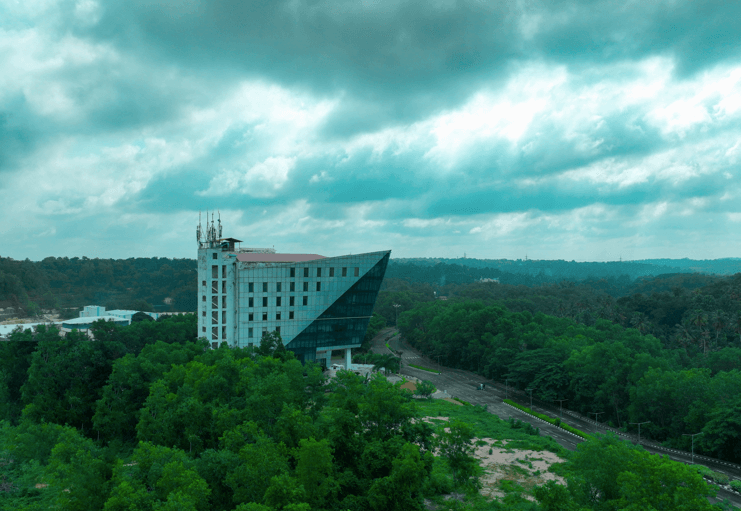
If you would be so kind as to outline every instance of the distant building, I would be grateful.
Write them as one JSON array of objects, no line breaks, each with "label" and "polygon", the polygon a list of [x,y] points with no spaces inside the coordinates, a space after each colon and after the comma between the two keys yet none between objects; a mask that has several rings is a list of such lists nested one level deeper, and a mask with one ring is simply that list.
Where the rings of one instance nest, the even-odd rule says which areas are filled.
[{"label": "distant building", "polygon": [[89,331],[93,323],[100,320],[109,321],[122,326],[130,325],[130,320],[116,316],[108,315],[101,315],[103,316],[84,317],[80,317],[62,321],[61,324],[61,332],[64,333],[74,330],[84,331],[89,334]]},{"label": "distant building", "polygon": [[60,322],[34,322],[32,323],[20,323],[4,324],[0,324],[0,341],[4,341],[8,340],[9,336],[16,328],[20,327],[23,332],[27,329],[33,330],[37,325],[49,325],[53,326],[60,327]]},{"label": "distant building", "polygon": [[277,254],[274,249],[239,248],[240,240],[222,237],[220,219],[217,225],[213,219],[206,224],[205,232],[198,225],[198,323],[199,335],[209,340],[214,348],[224,341],[235,347],[257,346],[265,333],[274,331],[279,333],[287,349],[293,351],[301,361],[318,361],[329,366],[332,350],[345,350],[346,368],[350,368],[351,349],[361,346],[388,263],[390,251],[332,257],[326,257],[316,254]]},{"label": "distant building", "polygon": [[[131,323],[133,315],[141,311],[129,310],[114,310],[106,311],[106,307],[91,305],[89,306],[85,306],[79,314],[79,318],[96,318],[100,319],[104,317],[114,317],[127,320],[127,325]],[[162,314],[150,312],[143,312],[156,320],[162,315]]]}]

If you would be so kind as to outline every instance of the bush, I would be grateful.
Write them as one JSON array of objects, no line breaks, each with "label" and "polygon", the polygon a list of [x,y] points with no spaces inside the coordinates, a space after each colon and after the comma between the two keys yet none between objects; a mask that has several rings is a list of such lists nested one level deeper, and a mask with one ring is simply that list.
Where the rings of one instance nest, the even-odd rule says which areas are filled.
[{"label": "bush", "polygon": [[430,381],[424,380],[416,385],[416,389],[415,394],[423,398],[428,398],[437,390]]},{"label": "bush", "polygon": [[712,477],[714,481],[715,482],[720,485],[728,485],[729,481],[729,479],[727,475],[717,472],[712,472]]},{"label": "bush", "polygon": [[730,485],[732,489],[736,491],[741,493],[741,481],[737,480],[732,480],[734,481],[730,481]]},{"label": "bush", "polygon": [[696,465],[695,468],[700,475],[704,477],[712,479],[713,477],[713,471],[706,467],[702,465]]},{"label": "bush", "polygon": [[[592,438],[587,434],[562,422],[560,418],[553,418],[533,411],[526,407],[520,405],[509,399],[505,399],[504,402],[509,404],[518,409],[524,412],[541,419],[551,424],[566,430],[584,439]],[[539,435],[539,428],[538,433]]]}]

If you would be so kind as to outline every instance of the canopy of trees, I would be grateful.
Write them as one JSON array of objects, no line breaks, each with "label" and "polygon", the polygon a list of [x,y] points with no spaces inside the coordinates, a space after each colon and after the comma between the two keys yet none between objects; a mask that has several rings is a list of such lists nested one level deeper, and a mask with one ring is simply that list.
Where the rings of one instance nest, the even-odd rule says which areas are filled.
[{"label": "canopy of trees", "polygon": [[[196,311],[197,280],[196,261],[191,259],[146,258],[116,259],[61,258],[50,257],[38,262],[14,260],[0,257],[0,306],[17,307],[32,315],[43,309],[75,307],[92,304],[103,305],[109,309],[124,308],[152,311]],[[164,304],[165,298],[172,298],[171,304]]]},{"label": "canopy of trees", "polygon": [[606,319],[596,319],[592,325],[581,324],[570,318],[559,318],[529,311],[512,312],[501,305],[487,305],[478,301],[423,302],[399,316],[399,327],[406,340],[417,348],[433,357],[440,355],[445,365],[471,370],[521,389],[532,388],[535,396],[547,402],[567,398],[569,407],[582,413],[604,412],[600,420],[606,420],[618,427],[626,427],[631,422],[652,421],[641,429],[644,435],[687,450],[689,439],[683,434],[705,432],[695,443],[695,449],[717,458],[740,462],[741,429],[738,420],[739,401],[741,349],[731,346],[732,337],[723,338],[724,347],[700,339],[682,345],[664,344],[657,337],[642,334],[637,328],[625,328]]}]

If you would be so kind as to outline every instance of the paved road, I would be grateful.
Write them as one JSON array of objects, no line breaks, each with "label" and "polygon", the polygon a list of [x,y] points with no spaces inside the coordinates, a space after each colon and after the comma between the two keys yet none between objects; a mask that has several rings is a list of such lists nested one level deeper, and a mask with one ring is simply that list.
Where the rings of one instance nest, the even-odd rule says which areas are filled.
[{"label": "paved road", "polygon": [[[393,351],[402,353],[402,374],[431,381],[439,390],[447,390],[448,394],[477,405],[487,405],[488,411],[505,420],[512,417],[540,428],[542,433],[552,437],[566,449],[575,450],[577,444],[584,440],[571,434],[562,429],[540,420],[502,402],[506,395],[512,399],[529,407],[529,396],[525,393],[520,392],[516,394],[504,385],[485,378],[469,371],[438,366],[437,362],[426,357],[401,341],[398,335],[390,340],[389,344]],[[564,408],[563,415],[566,422],[576,428],[587,433],[605,433],[607,428]],[[697,454],[694,461],[736,479],[741,478],[741,468],[706,458],[699,460]],[[691,463],[690,455],[686,453],[661,449],[644,442],[643,446],[649,452],[669,457],[674,460],[685,463]],[[388,353],[385,339],[395,331],[391,327],[379,333],[374,339],[373,351],[379,353]],[[728,499],[733,505],[741,507],[741,496],[718,487],[718,500]],[[555,417],[559,415],[559,408],[534,401],[533,410]],[[442,370],[440,374],[414,368],[408,365],[413,364],[429,368]],[[478,383],[486,383],[486,389],[482,391],[476,390]],[[635,442],[637,439],[629,435],[621,434],[625,438]]]}]

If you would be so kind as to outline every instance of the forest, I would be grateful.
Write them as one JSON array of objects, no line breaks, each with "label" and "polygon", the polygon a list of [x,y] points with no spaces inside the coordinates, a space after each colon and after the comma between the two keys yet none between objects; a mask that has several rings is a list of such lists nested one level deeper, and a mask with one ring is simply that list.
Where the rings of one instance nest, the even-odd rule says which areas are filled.
[{"label": "forest", "polygon": [[[445,509],[495,510],[716,509],[706,499],[715,493],[694,468],[652,455],[611,435],[587,439],[573,455],[529,425],[497,419],[483,407],[459,406],[439,400],[417,399],[377,374],[367,379],[343,370],[330,382],[316,364],[301,365],[284,347],[279,335],[266,335],[257,349],[209,348],[207,341],[196,339],[196,316],[186,314],[122,327],[100,321],[93,326],[94,343],[76,330],[61,337],[55,327],[40,325],[31,330],[12,332],[10,341],[0,343],[0,509],[14,510],[66,509],[216,511],[400,510]],[[565,484],[549,482],[527,489],[507,479],[498,483],[499,499],[481,496],[483,470],[473,456],[475,448],[490,445],[489,450],[506,444],[507,448],[556,453],[564,461],[551,466]],[[517,329],[516,313],[478,308],[482,314],[499,314],[498,328]],[[415,321],[415,311],[400,315],[400,325]],[[541,320],[555,330],[567,320]],[[631,334],[631,346],[642,347],[641,335]],[[440,304],[431,302],[420,308],[421,313]],[[512,467],[515,472],[528,473],[527,467]],[[466,310],[451,304],[450,312]]]},{"label": "forest", "polygon": [[688,450],[690,439],[685,434],[704,433],[695,440],[695,449],[713,457],[739,463],[741,459],[741,319],[741,275],[725,278],[672,275],[633,284],[641,292],[615,300],[609,293],[587,283],[564,283],[534,288],[487,283],[445,287],[436,291],[448,293],[448,301],[437,300],[431,287],[409,285],[403,282],[389,283],[389,289],[379,299],[376,310],[392,325],[397,312],[388,310],[394,302],[401,305],[397,323],[406,341],[430,356],[440,356],[444,365],[467,369],[521,389],[533,389],[533,395],[546,402],[566,398],[569,408],[585,414],[603,412],[600,419],[620,428],[633,428],[628,423],[652,421],[641,429],[644,435],[667,445]]},{"label": "forest", "polygon": [[[42,310],[71,308],[70,315],[75,315],[77,308],[92,304],[102,305],[109,309],[131,309],[153,311],[194,311],[196,307],[197,278],[195,259],[143,258],[117,259],[62,258],[50,257],[38,262],[0,257],[0,308],[11,307],[22,310],[25,315],[35,316]],[[714,261],[664,260],[600,263],[582,263],[563,261],[448,259],[391,259],[385,276],[391,281],[404,281],[411,284],[445,288],[450,285],[464,285],[487,279],[496,279],[503,285],[534,287],[570,283],[576,286],[588,286],[617,298],[644,292],[639,286],[655,279],[677,278],[683,281],[683,287],[693,279],[704,285],[722,275],[740,267],[741,260],[727,259]]]},{"label": "forest", "polygon": [[42,309],[76,309],[85,305],[94,304],[104,306],[108,309],[127,309],[152,311],[195,311],[197,304],[197,280],[196,263],[194,259],[143,258],[118,259],[60,258],[49,257],[37,262],[27,260],[21,261],[0,257],[0,307],[21,308],[28,316],[34,316]]}]

